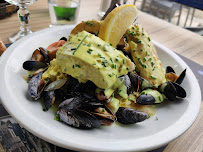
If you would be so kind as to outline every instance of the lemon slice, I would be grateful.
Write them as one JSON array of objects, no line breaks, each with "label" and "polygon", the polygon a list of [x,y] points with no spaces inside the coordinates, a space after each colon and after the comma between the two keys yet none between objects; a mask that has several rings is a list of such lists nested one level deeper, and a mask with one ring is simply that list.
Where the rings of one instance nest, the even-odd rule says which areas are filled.
[{"label": "lemon slice", "polygon": [[103,23],[100,28],[98,36],[105,41],[109,43],[114,47],[118,44],[120,40],[128,28],[134,21],[138,13],[138,11],[134,5],[124,5],[116,8],[110,12],[103,22]]}]

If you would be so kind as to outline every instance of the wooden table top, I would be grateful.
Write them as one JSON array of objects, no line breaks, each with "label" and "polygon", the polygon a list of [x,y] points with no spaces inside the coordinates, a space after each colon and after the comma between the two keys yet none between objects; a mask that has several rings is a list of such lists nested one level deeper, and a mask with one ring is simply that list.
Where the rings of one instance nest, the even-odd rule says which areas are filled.
[{"label": "wooden table top", "polygon": [[[152,39],[157,41],[161,43],[173,51],[184,56],[185,57],[203,66],[203,37],[182,28],[176,26],[164,21],[142,12],[141,11],[138,15],[137,23],[141,24],[148,32],[151,38]],[[163,152],[203,152],[203,104],[202,102],[200,112],[196,120],[192,126],[182,135],[175,140],[170,143]],[[46,0],[40,0],[34,4],[29,6],[28,8],[31,14],[30,17],[30,25],[32,31],[37,31],[41,29],[48,28],[50,23],[50,21],[48,9],[48,5]],[[100,19],[97,15],[99,8],[101,0],[82,0],[79,14],[78,23],[84,20],[94,19],[98,20]],[[0,39],[5,43],[9,43],[8,36],[15,31],[19,30],[20,24],[16,14],[15,14],[10,17],[0,20]]]}]

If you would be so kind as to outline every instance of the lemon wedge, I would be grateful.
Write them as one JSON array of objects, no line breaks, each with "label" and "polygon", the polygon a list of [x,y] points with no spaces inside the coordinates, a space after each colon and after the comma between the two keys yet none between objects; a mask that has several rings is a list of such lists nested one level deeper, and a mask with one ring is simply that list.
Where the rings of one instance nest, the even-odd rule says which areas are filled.
[{"label": "lemon wedge", "polygon": [[134,21],[138,13],[138,11],[134,5],[124,5],[116,8],[109,13],[103,22],[103,23],[100,28],[98,37],[99,36],[102,39],[110,44],[114,47],[118,44],[120,40],[128,28]]}]

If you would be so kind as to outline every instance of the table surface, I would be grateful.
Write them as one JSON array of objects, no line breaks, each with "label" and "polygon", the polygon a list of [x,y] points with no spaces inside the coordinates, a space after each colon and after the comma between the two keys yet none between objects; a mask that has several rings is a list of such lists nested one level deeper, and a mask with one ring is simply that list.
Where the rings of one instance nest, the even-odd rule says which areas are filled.
[{"label": "table surface", "polygon": [[[203,37],[182,28],[176,26],[164,21],[142,12],[141,11],[138,15],[137,23],[141,24],[148,32],[151,38],[152,39],[157,41],[161,43],[173,51],[184,56],[185,57],[203,66]],[[196,120],[192,126],[182,135],[175,140],[170,143],[163,152],[203,152],[203,104],[202,102],[200,112]],[[48,5],[46,0],[39,0],[34,4],[29,6],[28,8],[31,14],[30,19],[30,24],[32,31],[37,31],[41,29],[48,28],[50,23],[50,21],[48,9]],[[82,0],[79,14],[78,23],[84,20],[96,19],[98,20],[100,19],[97,15],[101,1],[102,0]],[[0,39],[5,43],[9,43],[8,36],[12,33],[19,30],[20,25],[16,13],[10,17],[0,20]],[[129,4],[130,3],[132,4],[130,0]]]}]

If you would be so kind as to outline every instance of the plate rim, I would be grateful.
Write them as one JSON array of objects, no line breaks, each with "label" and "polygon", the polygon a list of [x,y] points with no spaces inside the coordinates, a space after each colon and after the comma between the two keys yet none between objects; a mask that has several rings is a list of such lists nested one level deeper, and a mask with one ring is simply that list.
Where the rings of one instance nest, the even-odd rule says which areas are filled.
[{"label": "plate rim", "polygon": [[[71,144],[65,145],[52,139],[46,137],[48,136],[37,133],[35,129],[34,131],[30,126],[26,124],[20,119],[14,115],[14,113],[9,105],[7,105],[6,100],[7,100],[4,94],[0,91],[0,99],[2,99],[2,103],[7,111],[16,121],[26,129],[35,135],[44,140],[54,144],[62,147],[67,148],[74,150],[99,151],[109,150],[112,151],[120,151],[127,150],[131,151],[135,150],[133,147],[131,148],[126,149],[125,147],[113,148],[94,149],[93,147],[85,147],[84,144],[80,144],[70,145],[73,143],[69,142],[66,142]],[[179,132],[172,136],[166,141],[166,140],[160,144],[156,144],[151,146],[145,147],[141,147],[140,149],[135,149],[140,151],[145,150],[149,150],[157,148],[161,146],[163,146],[176,138],[185,132],[192,125],[196,118],[198,114],[200,109],[201,99],[201,94],[199,84],[195,76],[188,65],[176,54],[168,48],[157,42],[153,40],[152,41],[156,48],[157,47],[158,47],[165,52],[170,52],[171,56],[180,62],[181,62],[181,65],[184,64],[186,65],[188,71],[192,74],[191,76],[195,81],[194,83],[198,92],[199,96],[195,96],[197,97],[195,98],[200,100],[199,104],[196,109],[197,109],[196,113],[193,116],[192,120],[189,121],[191,122],[187,124],[187,127],[182,127],[182,130],[179,130]],[[2,84],[0,86],[0,90],[3,89],[2,85],[6,83],[2,82],[4,80],[4,76],[5,68],[4,63],[7,63],[6,60],[12,52],[13,49],[17,46],[21,44],[24,40],[28,39],[33,36],[35,36],[44,32],[47,32],[51,30],[57,30],[69,28],[73,28],[75,25],[69,26],[71,25],[65,25],[65,26],[49,28],[38,31],[19,40],[15,43],[10,46],[5,53],[1,56],[0,61],[0,69],[4,71],[0,73],[0,81]],[[162,131],[158,133],[159,134],[163,133],[162,132]]]}]

